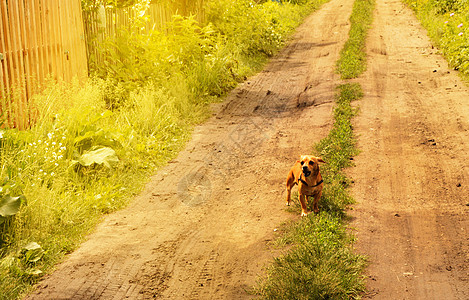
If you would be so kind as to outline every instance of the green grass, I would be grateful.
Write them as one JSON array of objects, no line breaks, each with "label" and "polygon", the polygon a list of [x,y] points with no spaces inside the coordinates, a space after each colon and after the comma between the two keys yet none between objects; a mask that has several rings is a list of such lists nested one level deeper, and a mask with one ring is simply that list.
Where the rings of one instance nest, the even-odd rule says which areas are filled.
[{"label": "green grass", "polygon": [[363,289],[363,285],[361,273],[364,262],[362,258],[356,255],[348,245],[352,242],[352,238],[346,231],[340,219],[330,214],[322,214],[314,218],[303,218],[292,230],[292,237],[287,237],[286,242],[295,244],[294,248],[282,257],[276,258],[269,271],[266,283],[260,291],[263,299],[348,299],[357,297]]},{"label": "green grass", "polygon": [[[178,153],[189,139],[194,125],[206,119],[209,114],[208,103],[217,101],[238,83],[260,69],[270,56],[280,49],[292,31],[310,11],[325,0],[304,1],[302,5],[267,3],[250,5],[251,0],[213,1],[207,14],[212,22],[208,25],[198,24],[192,19],[176,17],[170,25],[172,29],[167,36],[154,31],[147,35],[137,35],[131,32],[122,32],[119,39],[107,41],[102,49],[109,56],[105,65],[93,67],[97,75],[85,83],[50,83],[30,101],[29,112],[37,120],[30,130],[2,129],[0,135],[0,299],[16,299],[22,295],[68,253],[74,250],[102,219],[104,215],[125,207],[135,194],[139,193],[152,174]],[[11,201],[24,194],[26,201]],[[10,200],[8,207],[3,204]]]},{"label": "green grass", "polygon": [[469,81],[469,6],[465,0],[445,0],[441,1],[431,0],[403,0],[410,8],[414,10],[416,15],[421,23],[427,30],[428,34],[435,44],[438,46],[452,68],[459,70],[464,80]]},{"label": "green grass", "polygon": [[341,56],[337,63],[337,70],[343,79],[349,79],[357,77],[366,70],[366,54],[364,50],[367,32],[372,22],[372,17],[375,1],[373,0],[356,0],[354,3],[352,14],[350,18],[351,26],[348,40],[341,51]]},{"label": "green grass", "polygon": [[[182,99],[171,98],[160,90],[147,87],[131,97],[138,103],[131,109],[112,112],[106,109],[102,94],[101,82],[90,82],[85,85],[53,85],[35,99],[41,116],[35,127],[28,131],[5,130],[2,137],[1,160],[2,196],[23,194],[26,198],[19,212],[1,225],[0,237],[2,241],[0,256],[0,287],[2,299],[15,299],[64,255],[72,251],[94,227],[101,220],[101,216],[124,207],[132,196],[139,192],[154,170],[176,155],[189,137],[189,131],[193,123],[203,117],[203,109],[193,108],[192,113]],[[76,164],[82,154],[90,154],[97,149],[113,149],[117,155],[105,157],[110,167],[97,163],[88,167]],[[37,242],[44,251],[39,261],[29,261],[26,257],[24,247],[31,242]],[[155,106],[152,115],[146,110]],[[114,162],[116,156],[120,161]]]}]

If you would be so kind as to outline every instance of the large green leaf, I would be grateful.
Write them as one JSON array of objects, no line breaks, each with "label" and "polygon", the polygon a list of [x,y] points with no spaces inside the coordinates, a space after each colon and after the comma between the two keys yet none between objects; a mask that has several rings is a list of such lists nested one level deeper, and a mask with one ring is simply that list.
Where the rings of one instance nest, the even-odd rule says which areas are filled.
[{"label": "large green leaf", "polygon": [[79,157],[78,162],[80,164],[83,166],[90,166],[94,164],[103,165],[110,168],[119,161],[115,151],[112,148],[106,147],[100,148],[96,150],[88,151]]},{"label": "large green leaf", "polygon": [[29,244],[25,246],[22,250],[22,252],[24,256],[24,260],[29,263],[34,263],[38,261],[43,257],[44,251],[40,245],[38,243],[34,242],[30,242]]},{"label": "large green leaf", "polygon": [[12,197],[9,195],[7,195],[1,198],[0,199],[0,216],[4,217],[11,216],[17,214],[20,208],[21,204],[25,199],[26,198],[22,195],[17,197]]}]

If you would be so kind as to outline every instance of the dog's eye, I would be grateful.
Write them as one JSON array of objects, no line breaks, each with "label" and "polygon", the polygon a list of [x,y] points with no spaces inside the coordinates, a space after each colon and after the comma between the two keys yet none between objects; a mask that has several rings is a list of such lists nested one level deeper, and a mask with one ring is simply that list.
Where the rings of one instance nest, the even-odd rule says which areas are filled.
[{"label": "dog's eye", "polygon": [[303,165],[304,165],[304,161],[301,161],[300,164]]},{"label": "dog's eye", "polygon": [[309,165],[314,165],[314,161],[309,161]]}]

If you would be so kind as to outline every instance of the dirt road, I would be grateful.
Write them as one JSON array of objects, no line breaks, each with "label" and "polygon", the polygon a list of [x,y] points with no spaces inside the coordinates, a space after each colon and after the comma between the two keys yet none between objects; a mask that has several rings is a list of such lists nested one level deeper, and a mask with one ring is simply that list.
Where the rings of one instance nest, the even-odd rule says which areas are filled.
[{"label": "dirt road", "polygon": [[332,124],[331,114],[338,77],[334,72],[334,66],[349,30],[349,18],[353,2],[333,0],[307,19],[297,32],[292,42],[259,74],[241,85],[231,93],[209,121],[195,129],[192,140],[176,159],[154,177],[145,190],[127,209],[108,216],[87,241],[62,264],[55,273],[45,279],[30,299],[133,299],[158,297],[164,299],[240,299],[253,297],[248,292],[262,273],[262,268],[271,261],[274,254],[266,244],[274,238],[275,230],[281,223],[298,216],[285,212],[284,197],[284,182],[289,168],[302,153],[310,153],[314,143],[326,136]]},{"label": "dirt road", "polygon": [[[311,152],[311,146],[327,134],[332,124],[331,114],[335,88],[340,82],[334,71],[339,52],[348,36],[349,22],[353,1],[332,0],[308,18],[298,30],[292,42],[259,74],[241,85],[231,93],[209,121],[195,129],[192,140],[181,154],[153,178],[144,191],[127,209],[108,216],[83,245],[41,283],[30,299],[144,299],[157,297],[163,299],[248,299],[250,288],[276,253],[267,244],[276,236],[274,231],[282,222],[299,217],[284,211],[284,179],[289,168],[300,154]],[[353,192],[358,202],[353,213],[358,239],[358,250],[370,256],[368,297],[379,299],[469,299],[469,242],[468,238],[469,152],[469,92],[433,48],[412,14],[397,1],[378,0],[373,27],[368,41],[369,71],[359,80],[367,95],[360,101],[361,113],[354,122],[362,152],[356,159],[356,167],[348,171],[355,180]]]},{"label": "dirt road", "polygon": [[370,32],[367,45],[368,57],[368,70],[360,80],[366,96],[360,102],[360,114],[355,120],[355,130],[359,137],[359,148],[363,151],[355,160],[357,166],[349,171],[355,181],[353,192],[358,203],[353,213],[355,220],[352,224],[357,230],[359,251],[369,256],[370,264],[367,273],[368,277],[369,297],[375,299],[469,299],[469,91],[432,46],[426,35],[410,11],[397,0],[377,0],[373,26]]}]

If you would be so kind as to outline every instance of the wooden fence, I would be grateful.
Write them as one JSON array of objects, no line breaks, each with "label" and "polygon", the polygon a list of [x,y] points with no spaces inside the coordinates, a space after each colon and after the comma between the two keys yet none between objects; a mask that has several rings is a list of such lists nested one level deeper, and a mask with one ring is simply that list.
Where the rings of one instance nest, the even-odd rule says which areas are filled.
[{"label": "wooden fence", "polygon": [[[83,16],[87,50],[91,71],[93,63],[102,65],[105,58],[100,48],[102,42],[108,38],[112,38],[117,36],[122,28],[129,30],[131,29],[132,20],[136,18],[138,12],[129,7],[125,8],[103,7],[95,11],[84,12]],[[178,14],[182,16],[194,15],[196,20],[202,23],[205,21],[205,17],[204,4],[209,0],[177,0],[175,1],[158,1],[151,3],[149,8],[145,13],[147,20],[140,29],[140,33],[147,33],[152,29],[164,30],[167,22],[171,21],[173,15]]]},{"label": "wooden fence", "polygon": [[86,78],[88,73],[85,40],[80,0],[0,0],[0,95],[1,99],[0,108],[2,114],[1,118],[6,121],[8,127],[27,128],[30,124],[34,109],[30,103],[30,98],[48,78],[69,81],[74,77]]},{"label": "wooden fence", "polygon": [[[125,8],[103,8],[94,12],[82,12],[81,0],[0,0],[0,126],[2,121],[7,122],[2,126],[21,128],[29,128],[35,116],[34,106],[31,102],[31,96],[38,92],[45,81],[49,78],[68,81],[75,77],[82,79],[88,77],[88,62],[92,60],[97,63],[105,59],[100,48],[100,43],[107,38],[116,36],[121,28],[130,28],[132,19],[136,17],[136,13],[131,7]],[[163,29],[166,23],[176,14],[187,16],[192,14],[196,16],[196,20],[203,22],[205,18],[203,7],[206,0],[178,0],[174,1],[155,1],[146,12],[148,19],[141,30],[146,33],[152,29]]]}]

